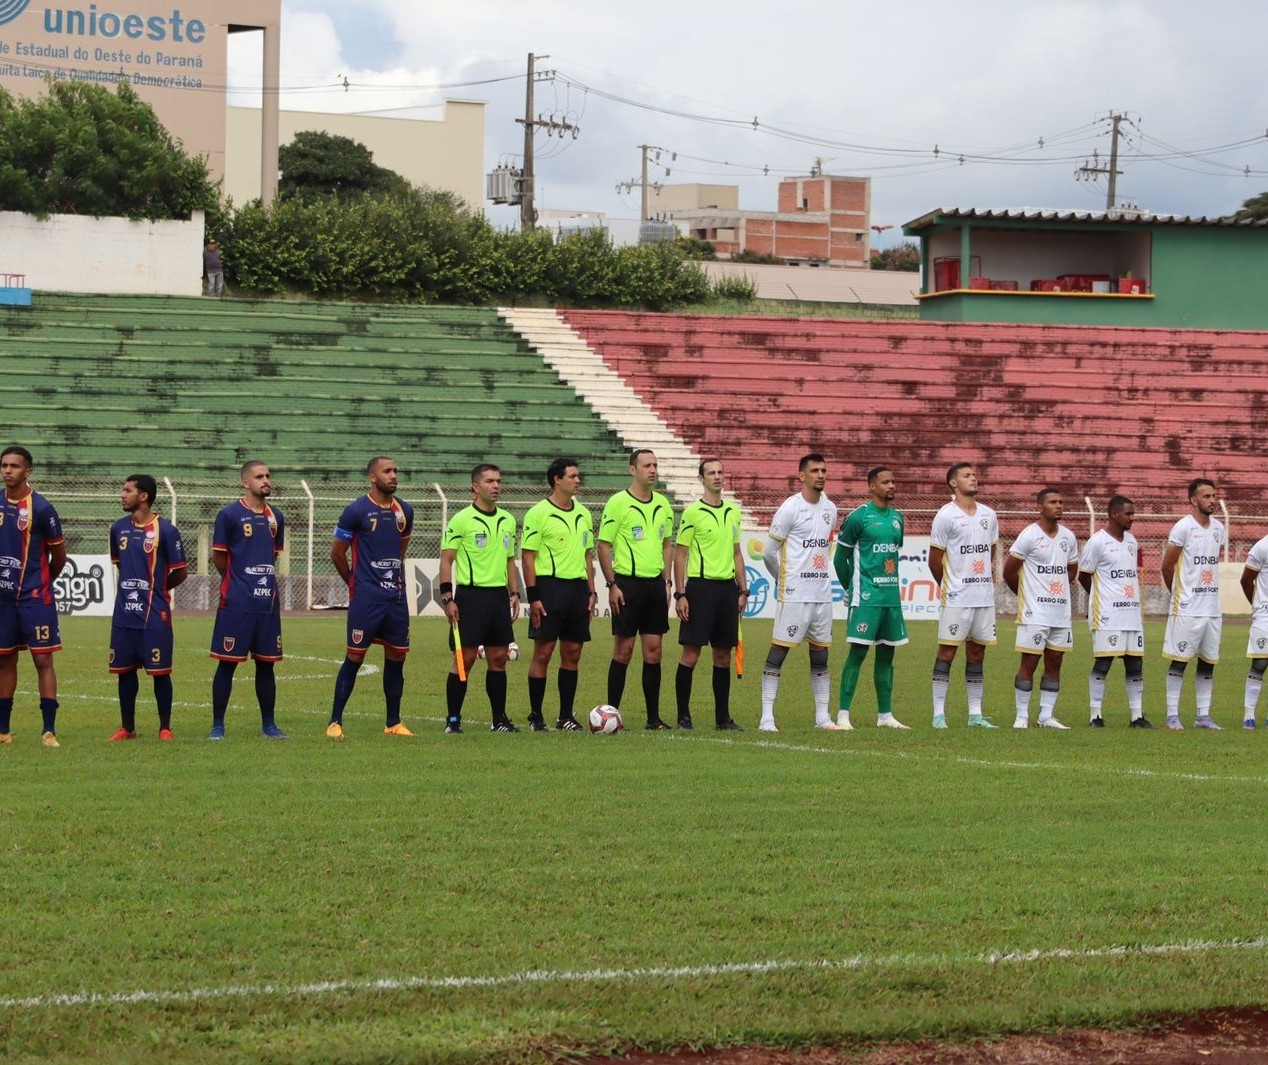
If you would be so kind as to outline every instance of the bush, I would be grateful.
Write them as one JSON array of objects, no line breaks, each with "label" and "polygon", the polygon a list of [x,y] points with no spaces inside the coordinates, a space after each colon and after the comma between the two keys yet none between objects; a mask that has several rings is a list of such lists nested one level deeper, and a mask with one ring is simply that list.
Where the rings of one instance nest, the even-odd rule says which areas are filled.
[{"label": "bush", "polygon": [[749,249],[744,249],[731,257],[731,261],[759,265],[782,265],[784,260],[768,253],[758,253]]},{"label": "bush", "polygon": [[302,292],[324,297],[357,297],[378,300],[485,304],[530,299],[580,306],[661,309],[707,299],[710,288],[703,271],[673,243],[615,249],[605,232],[596,229],[554,240],[548,231],[498,231],[450,193],[413,188],[404,194],[358,194],[351,197],[289,197],[266,209],[256,202],[234,210],[230,204],[209,223],[208,231],[220,241],[228,278],[241,289],[263,293]]},{"label": "bush", "polygon": [[113,92],[103,86],[49,79],[45,96],[16,100],[0,88],[0,210],[18,211],[42,218],[54,213],[125,217],[133,219],[188,219],[194,210],[214,208],[218,196],[203,158],[191,159],[127,82],[119,82]]},{"label": "bush", "polygon": [[715,299],[748,302],[755,298],[757,294],[757,284],[748,274],[739,276],[733,275],[716,276],[711,282],[711,294]]}]

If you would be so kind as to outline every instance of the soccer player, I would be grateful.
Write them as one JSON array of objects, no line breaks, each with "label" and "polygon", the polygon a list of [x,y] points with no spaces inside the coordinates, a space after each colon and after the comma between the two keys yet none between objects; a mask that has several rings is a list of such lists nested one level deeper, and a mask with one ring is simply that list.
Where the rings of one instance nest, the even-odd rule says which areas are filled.
[{"label": "soccer player", "polygon": [[[443,609],[461,642],[464,672],[468,677],[477,657],[478,644],[486,646],[486,688],[492,714],[491,731],[502,733],[519,731],[506,714],[507,688],[506,665],[513,636],[512,622],[520,613],[520,594],[516,564],[516,520],[500,506],[501,470],[495,465],[481,462],[472,469],[472,504],[452,516],[442,538],[439,578]],[[445,733],[461,733],[461,713],[467,690],[467,681],[459,677],[456,662],[451,662],[447,682],[447,716]]]},{"label": "soccer player", "polygon": [[0,453],[0,469],[6,490],[0,513],[0,744],[12,743],[11,718],[17,683],[18,651],[29,648],[36,671],[41,713],[43,746],[55,748],[60,746],[56,736],[57,680],[52,655],[61,649],[58,617],[53,596],[53,582],[66,564],[66,554],[60,520],[51,503],[27,484],[33,469],[33,457],[27,449],[13,444]]},{"label": "soccer player", "polygon": [[1134,503],[1122,494],[1109,499],[1107,524],[1086,543],[1080,563],[1079,581],[1089,595],[1088,620],[1092,635],[1094,662],[1089,679],[1090,726],[1104,728],[1102,709],[1106,679],[1115,658],[1123,658],[1126,692],[1130,715],[1130,727],[1148,729],[1154,727],[1143,715],[1143,662],[1144,644],[1139,545],[1130,530],[1134,520]]},{"label": "soccer player", "polygon": [[848,611],[846,628],[849,653],[840,678],[837,726],[851,731],[850,709],[869,647],[876,645],[873,673],[878,705],[877,727],[908,730],[893,714],[894,649],[909,642],[900,600],[899,553],[904,541],[904,516],[891,505],[896,496],[896,477],[888,467],[878,466],[867,472],[867,483],[871,498],[846,516],[841,528],[834,557],[834,567],[847,596]]},{"label": "soccer player", "polygon": [[635,449],[629,459],[631,487],[608,498],[601,517],[597,553],[602,574],[607,582],[614,646],[608,674],[607,702],[619,708],[636,637],[640,637],[643,667],[641,677],[648,730],[666,730],[671,727],[661,720],[659,709],[663,636],[668,629],[671,558],[674,517],[668,498],[654,490],[659,463],[651,449]]},{"label": "soccer player", "polygon": [[366,465],[369,491],[345,508],[335,528],[330,557],[334,567],[349,589],[346,656],[336,677],[332,712],[325,734],[332,739],[343,740],[343,712],[355,686],[357,674],[371,643],[384,647],[383,687],[386,709],[384,735],[406,737],[413,735],[401,720],[404,660],[409,650],[409,615],[402,564],[412,535],[413,509],[409,503],[396,499],[398,468],[392,457],[374,456]]},{"label": "soccer player", "polygon": [[127,515],[114,523],[110,530],[110,555],[118,576],[109,653],[109,671],[117,676],[121,724],[110,740],[114,742],[136,739],[136,704],[139,687],[138,669],[144,669],[152,679],[159,720],[159,740],[173,740],[171,725],[173,697],[172,671],[173,628],[170,592],[185,581],[189,571],[181,534],[173,524],[152,511],[157,494],[157,481],[148,474],[133,474],[124,482],[120,502]]},{"label": "soccer player", "polygon": [[1224,524],[1212,516],[1218,504],[1216,487],[1210,479],[1199,477],[1188,483],[1190,512],[1171,528],[1161,566],[1163,581],[1172,597],[1164,635],[1163,656],[1171,661],[1166,677],[1167,728],[1181,730],[1179,710],[1184,673],[1189,660],[1198,657],[1195,681],[1196,707],[1195,728],[1219,730],[1210,716],[1214,667],[1218,662],[1223,618],[1219,600],[1219,561],[1225,538]]},{"label": "soccer player", "polygon": [[1029,706],[1034,674],[1042,655],[1044,666],[1040,687],[1038,727],[1066,730],[1066,726],[1055,717],[1063,655],[1073,647],[1072,624],[1072,589],[1078,573],[1078,549],[1075,534],[1060,522],[1064,510],[1060,491],[1050,487],[1042,489],[1035,495],[1039,508],[1039,520],[1026,527],[1014,542],[1004,566],[1004,582],[1018,597],[1015,649],[1020,653],[1020,664],[1015,680],[1015,729],[1026,729],[1029,724]]},{"label": "soccer player", "polygon": [[784,661],[790,649],[807,640],[809,644],[811,682],[817,728],[836,731],[838,727],[830,718],[828,662],[832,636],[832,590],[828,554],[837,525],[837,506],[824,493],[827,477],[827,461],[821,454],[809,453],[799,459],[799,478],[803,488],[780,505],[773,519],[762,561],[776,581],[779,602],[773,628],[773,638],[763,670],[760,731],[777,732],[774,710]]},{"label": "soccer player", "polygon": [[933,728],[946,728],[945,705],[949,687],[951,666],[961,643],[966,647],[965,681],[969,727],[997,728],[982,712],[985,650],[996,643],[994,572],[995,552],[999,537],[997,516],[993,509],[977,501],[978,480],[971,462],[959,462],[947,469],[946,482],[954,498],[940,509],[932,523],[928,567],[941,588],[937,655],[933,670]]},{"label": "soccer player", "polygon": [[534,732],[546,731],[543,710],[548,667],[557,645],[561,654],[557,679],[559,710],[556,728],[565,731],[583,731],[574,714],[579,662],[584,644],[591,639],[590,624],[597,602],[594,579],[594,524],[590,511],[576,499],[582,482],[576,459],[560,457],[553,461],[545,472],[550,494],[531,508],[524,517],[521,544],[521,562],[529,606],[529,635],[534,641],[533,657],[528,669],[529,727]]},{"label": "soccer player", "polygon": [[[1240,579],[1241,588],[1252,607],[1251,629],[1246,655],[1251,661],[1244,692],[1244,728],[1250,730],[1256,728],[1256,710],[1268,664],[1268,535],[1258,541],[1248,553]],[[1268,718],[1264,724],[1268,728]]]},{"label": "soccer player", "polygon": [[211,560],[222,580],[209,655],[219,661],[212,684],[213,723],[208,740],[219,741],[225,737],[225,718],[231,695],[236,667],[250,656],[255,660],[255,689],[261,717],[261,734],[266,738],[282,740],[289,738],[275,723],[276,685],[275,664],[283,658],[280,599],[275,563],[285,544],[283,513],[267,503],[272,490],[270,469],[263,461],[251,460],[242,465],[240,473],[244,496],[220,511],[215,521]]},{"label": "soccer player", "polygon": [[708,457],[699,464],[698,473],[703,489],[702,498],[686,507],[680,520],[674,555],[675,610],[680,621],[679,642],[682,649],[675,679],[678,725],[679,729],[692,729],[690,703],[694,668],[706,643],[712,646],[712,688],[714,699],[715,727],[719,730],[743,731],[731,717],[729,704],[731,654],[738,643],[739,621],[748,597],[746,572],[740,545],[741,515],[738,507],[722,498],[724,471],[722,460]]}]

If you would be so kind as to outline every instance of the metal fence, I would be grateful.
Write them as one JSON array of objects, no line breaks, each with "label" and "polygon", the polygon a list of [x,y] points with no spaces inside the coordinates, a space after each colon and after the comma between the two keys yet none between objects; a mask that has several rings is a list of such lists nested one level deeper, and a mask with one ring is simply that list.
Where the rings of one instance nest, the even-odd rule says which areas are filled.
[{"label": "metal fence", "polygon": [[[365,482],[311,484],[304,479],[275,481],[271,501],[284,513],[287,547],[278,564],[283,607],[292,611],[346,605],[347,591],[328,558],[333,530],[344,507],[366,490]],[[209,561],[215,514],[241,494],[235,481],[174,483],[163,479],[156,509],[181,527],[190,561],[191,577],[179,592],[182,611],[214,609],[219,580]],[[36,487],[52,501],[62,518],[69,553],[95,555],[108,553],[108,526],[122,515],[119,485],[50,482]],[[470,503],[469,484],[402,483],[397,494],[416,508],[411,557],[438,558],[442,531],[450,515]],[[1146,570],[1156,576],[1168,528],[1187,510],[1173,500],[1137,499],[1135,531],[1144,553]],[[1224,561],[1239,562],[1268,529],[1268,504],[1239,502],[1222,505],[1221,515],[1229,532]],[[983,499],[998,512],[1004,547],[1037,515],[1033,498]],[[1068,499],[1063,520],[1082,541],[1104,524],[1104,500]],[[764,530],[788,491],[749,494],[743,501],[747,528]],[[926,536],[941,503],[926,498],[903,510],[908,536]],[[505,487],[500,502],[519,519],[543,496],[541,486]],[[583,493],[581,498],[598,518],[607,492]],[[843,515],[863,500],[834,494]],[[1008,610],[1013,600],[1000,583],[1000,609]],[[1163,609],[1160,599],[1146,603],[1151,612]]]}]

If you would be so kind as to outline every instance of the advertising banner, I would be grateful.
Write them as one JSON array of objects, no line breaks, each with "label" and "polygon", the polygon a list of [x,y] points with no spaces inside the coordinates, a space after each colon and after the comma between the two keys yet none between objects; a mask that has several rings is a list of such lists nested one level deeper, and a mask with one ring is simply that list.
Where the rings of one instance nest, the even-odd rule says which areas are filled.
[{"label": "advertising banner", "polygon": [[65,567],[54,583],[54,592],[58,613],[63,615],[84,616],[109,616],[113,613],[115,597],[115,580],[109,555],[92,555],[76,554],[68,556]]}]

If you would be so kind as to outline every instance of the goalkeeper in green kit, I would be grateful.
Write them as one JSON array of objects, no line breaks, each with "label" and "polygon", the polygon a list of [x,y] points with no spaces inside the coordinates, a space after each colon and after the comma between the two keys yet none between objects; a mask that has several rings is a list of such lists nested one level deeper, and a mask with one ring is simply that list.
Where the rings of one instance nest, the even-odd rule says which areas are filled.
[{"label": "goalkeeper in green kit", "polygon": [[904,516],[891,506],[897,490],[893,472],[886,467],[875,467],[866,474],[871,499],[851,512],[841,526],[834,558],[834,569],[846,592],[848,610],[846,631],[849,653],[841,675],[839,694],[838,728],[851,731],[850,709],[869,647],[876,647],[873,671],[878,707],[877,727],[908,729],[893,714],[894,648],[909,642],[900,599],[899,554],[904,538]]}]

